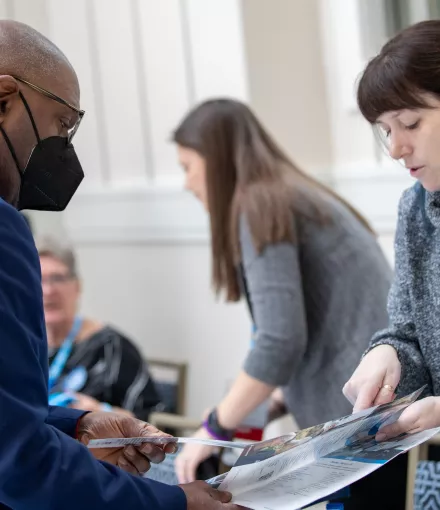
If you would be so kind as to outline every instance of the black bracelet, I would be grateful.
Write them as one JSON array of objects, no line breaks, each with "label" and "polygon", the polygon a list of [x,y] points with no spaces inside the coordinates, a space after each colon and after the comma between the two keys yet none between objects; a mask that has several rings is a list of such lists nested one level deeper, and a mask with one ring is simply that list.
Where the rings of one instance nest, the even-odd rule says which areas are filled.
[{"label": "black bracelet", "polygon": [[215,408],[208,416],[206,420],[204,421],[203,425],[205,429],[210,435],[216,439],[221,440],[229,441],[233,438],[235,430],[226,429],[220,425],[217,414],[217,410]]}]

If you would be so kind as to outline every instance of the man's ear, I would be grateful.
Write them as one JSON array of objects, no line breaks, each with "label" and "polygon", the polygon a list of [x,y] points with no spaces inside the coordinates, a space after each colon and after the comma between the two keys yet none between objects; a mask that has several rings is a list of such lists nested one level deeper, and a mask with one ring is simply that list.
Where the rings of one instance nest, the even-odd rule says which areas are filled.
[{"label": "man's ear", "polygon": [[0,75],[0,123],[3,123],[6,117],[10,111],[12,107],[13,103],[17,98],[19,91],[19,87],[17,82],[12,76],[8,75]]}]

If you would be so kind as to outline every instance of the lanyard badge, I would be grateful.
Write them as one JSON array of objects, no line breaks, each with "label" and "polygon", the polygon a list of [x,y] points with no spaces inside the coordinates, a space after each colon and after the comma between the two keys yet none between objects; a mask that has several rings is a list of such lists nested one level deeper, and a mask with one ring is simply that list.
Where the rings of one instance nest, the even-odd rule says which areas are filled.
[{"label": "lanyard badge", "polygon": [[48,389],[51,391],[58,381],[64,369],[73,347],[74,342],[81,328],[83,320],[76,316],[72,328],[67,336],[58,352],[50,366],[49,371]]}]

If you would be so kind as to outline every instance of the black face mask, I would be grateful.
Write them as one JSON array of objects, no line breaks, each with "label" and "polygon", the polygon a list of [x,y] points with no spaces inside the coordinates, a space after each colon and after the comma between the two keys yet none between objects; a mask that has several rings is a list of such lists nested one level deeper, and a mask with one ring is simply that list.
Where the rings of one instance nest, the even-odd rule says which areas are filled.
[{"label": "black face mask", "polygon": [[27,102],[20,91],[20,96],[28,113],[37,139],[37,144],[33,149],[25,168],[21,170],[15,150],[9,138],[0,124],[0,130],[6,142],[20,174],[21,183],[17,207],[19,210],[28,209],[44,211],[63,211],[70,201],[85,176],[73,146],[65,137],[55,136],[41,140],[33,117]]}]

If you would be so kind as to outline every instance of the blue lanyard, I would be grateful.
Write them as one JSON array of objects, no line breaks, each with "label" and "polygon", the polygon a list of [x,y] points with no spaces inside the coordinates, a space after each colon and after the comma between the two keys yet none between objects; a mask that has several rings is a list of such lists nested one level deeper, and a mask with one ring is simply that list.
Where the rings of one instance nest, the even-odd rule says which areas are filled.
[{"label": "blue lanyard", "polygon": [[50,366],[49,371],[49,378],[48,385],[49,391],[51,391],[59,379],[63,371],[67,361],[71,353],[75,339],[80,331],[83,321],[81,317],[75,317],[73,325],[71,329]]}]

